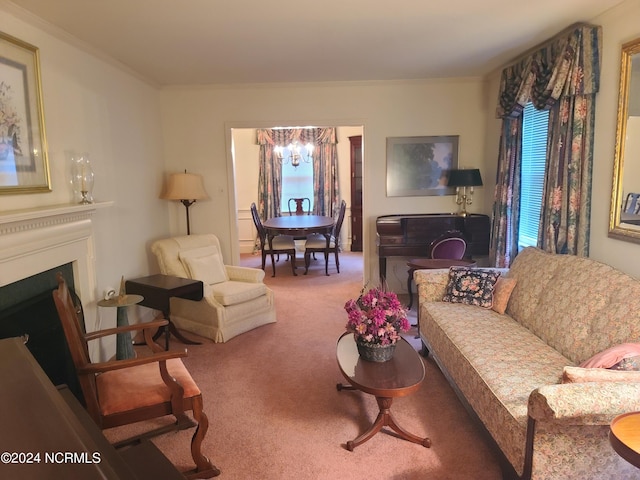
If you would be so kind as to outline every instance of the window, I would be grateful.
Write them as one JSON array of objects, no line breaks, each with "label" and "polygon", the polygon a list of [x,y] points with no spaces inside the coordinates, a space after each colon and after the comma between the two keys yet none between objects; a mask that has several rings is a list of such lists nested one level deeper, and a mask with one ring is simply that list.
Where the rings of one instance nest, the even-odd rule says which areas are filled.
[{"label": "window", "polygon": [[549,110],[536,110],[531,103],[527,103],[523,113],[523,128],[521,174],[521,187],[518,250],[528,246],[536,246],[537,243],[544,184],[547,152],[548,122]]},{"label": "window", "polygon": [[298,146],[300,158],[298,167],[295,167],[291,164],[292,152],[292,147],[295,151],[295,147],[289,146],[282,149],[282,156],[283,160],[282,167],[282,184],[281,207],[282,214],[288,214],[288,202],[289,198],[309,198],[311,203],[311,209],[313,210],[314,195],[313,186],[313,164],[311,160],[306,160],[311,158],[313,147],[308,151],[306,146]]}]

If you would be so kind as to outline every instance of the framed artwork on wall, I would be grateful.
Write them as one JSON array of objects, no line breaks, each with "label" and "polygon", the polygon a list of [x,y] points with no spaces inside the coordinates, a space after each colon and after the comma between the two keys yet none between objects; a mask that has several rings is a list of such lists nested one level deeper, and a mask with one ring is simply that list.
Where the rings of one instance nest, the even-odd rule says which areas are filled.
[{"label": "framed artwork on wall", "polygon": [[45,192],[50,192],[50,177],[45,133],[38,48],[9,35],[0,32],[0,194],[11,194]]},{"label": "framed artwork on wall", "polygon": [[418,137],[387,137],[387,154],[386,189],[388,197],[404,196],[454,195],[456,190],[452,187],[447,187],[447,183],[449,171],[458,167],[458,136],[422,136]]}]

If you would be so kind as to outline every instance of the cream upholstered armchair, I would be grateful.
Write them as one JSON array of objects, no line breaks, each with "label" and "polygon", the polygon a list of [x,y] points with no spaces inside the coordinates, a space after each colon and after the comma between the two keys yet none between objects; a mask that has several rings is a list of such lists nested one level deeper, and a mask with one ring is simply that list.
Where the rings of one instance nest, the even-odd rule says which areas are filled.
[{"label": "cream upholstered armchair", "polygon": [[276,318],[273,292],[263,283],[264,271],[259,269],[236,266],[224,265],[219,240],[215,235],[192,235],[169,238],[155,241],[150,248],[158,260],[161,274],[200,280],[204,282],[204,298],[198,301],[172,297],[170,301],[171,320],[179,328],[209,338],[218,343],[226,341],[240,334],[262,325],[275,322]]}]

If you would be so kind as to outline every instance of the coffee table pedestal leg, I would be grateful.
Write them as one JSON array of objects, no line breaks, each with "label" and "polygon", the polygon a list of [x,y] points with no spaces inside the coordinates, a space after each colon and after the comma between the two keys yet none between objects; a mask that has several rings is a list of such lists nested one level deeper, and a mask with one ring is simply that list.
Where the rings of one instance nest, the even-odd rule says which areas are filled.
[{"label": "coffee table pedestal leg", "polygon": [[367,431],[355,439],[346,443],[347,450],[352,451],[359,445],[367,441],[380,431],[383,427],[388,426],[396,433],[399,438],[415,443],[419,444],[427,448],[431,447],[431,440],[427,437],[422,438],[408,432],[398,425],[392,415],[390,410],[393,399],[392,397],[377,397],[376,398],[380,411],[375,421]]}]

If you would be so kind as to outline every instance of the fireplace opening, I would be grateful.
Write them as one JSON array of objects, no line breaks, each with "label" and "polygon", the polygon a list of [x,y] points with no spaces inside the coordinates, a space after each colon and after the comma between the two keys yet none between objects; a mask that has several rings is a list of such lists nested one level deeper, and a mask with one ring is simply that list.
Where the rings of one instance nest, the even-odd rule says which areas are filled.
[{"label": "fireplace opening", "polygon": [[53,300],[52,291],[57,288],[56,273],[62,272],[78,305],[81,305],[75,293],[73,278],[73,265],[69,263],[7,285],[0,288],[0,338],[8,338],[28,335],[27,347],[54,385],[66,384],[78,399],[84,404],[84,400],[63,329]]}]

